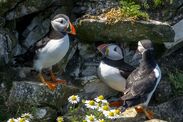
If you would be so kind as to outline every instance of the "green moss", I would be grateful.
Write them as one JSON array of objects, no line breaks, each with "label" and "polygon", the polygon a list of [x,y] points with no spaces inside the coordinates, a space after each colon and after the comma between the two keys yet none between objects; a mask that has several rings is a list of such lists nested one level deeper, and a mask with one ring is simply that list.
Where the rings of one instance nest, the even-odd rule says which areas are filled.
[{"label": "green moss", "polygon": [[16,5],[16,2],[13,0],[1,0],[0,3],[0,16],[1,16],[7,11]]},{"label": "green moss", "polygon": [[[159,26],[161,25],[156,26],[152,24],[145,24],[140,22],[136,22],[132,23],[131,21],[121,21],[114,24],[108,24],[95,21],[91,22],[87,21],[81,21],[81,23],[76,26],[77,34],[80,40],[84,42],[88,42],[101,41],[105,42],[114,41],[124,41],[128,42],[130,41],[137,42],[137,41],[142,39],[147,38],[151,39],[153,42],[160,43],[168,41],[172,41],[173,39],[171,36],[172,34],[169,26]],[[171,33],[166,33],[169,32]]]},{"label": "green moss", "polygon": [[170,72],[168,75],[168,77],[172,85],[174,94],[177,95],[183,95],[183,71],[177,70],[174,72]]}]

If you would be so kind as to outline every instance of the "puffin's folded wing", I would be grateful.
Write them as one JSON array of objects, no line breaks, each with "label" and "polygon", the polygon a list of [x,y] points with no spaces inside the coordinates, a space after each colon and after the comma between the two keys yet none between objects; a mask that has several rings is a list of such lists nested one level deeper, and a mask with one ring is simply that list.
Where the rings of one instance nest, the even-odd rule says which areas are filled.
[{"label": "puffin's folded wing", "polygon": [[150,72],[152,73],[150,74],[146,77],[140,80],[133,82],[133,84],[123,92],[126,93],[120,98],[123,100],[127,100],[132,99],[136,97],[143,96],[151,92],[154,88],[156,84],[156,80],[157,80],[155,76],[154,72]]},{"label": "puffin's folded wing", "polygon": [[121,75],[127,79],[130,74],[131,74],[134,69],[135,71],[135,67],[132,66],[124,62],[123,63],[121,67],[119,67],[119,68]]},{"label": "puffin's folded wing", "polygon": [[27,66],[32,67],[33,63],[34,58],[35,59],[37,51],[38,50],[41,48],[42,48],[47,44],[50,39],[47,37],[44,38],[34,43],[33,45],[29,47],[25,53],[18,55],[14,56],[13,61],[14,62],[13,65],[15,66],[19,65],[20,66]]}]

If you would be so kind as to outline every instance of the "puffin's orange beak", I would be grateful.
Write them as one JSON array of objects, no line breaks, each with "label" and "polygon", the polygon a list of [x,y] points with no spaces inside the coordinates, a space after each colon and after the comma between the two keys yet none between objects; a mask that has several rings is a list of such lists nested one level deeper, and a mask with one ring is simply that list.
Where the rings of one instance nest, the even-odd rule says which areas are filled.
[{"label": "puffin's orange beak", "polygon": [[74,26],[69,22],[70,30],[68,33],[74,35],[76,35],[76,30]]},{"label": "puffin's orange beak", "polygon": [[106,51],[106,50],[108,46],[107,44],[102,44],[97,47],[97,48],[99,51],[100,52],[104,55],[105,55]]}]

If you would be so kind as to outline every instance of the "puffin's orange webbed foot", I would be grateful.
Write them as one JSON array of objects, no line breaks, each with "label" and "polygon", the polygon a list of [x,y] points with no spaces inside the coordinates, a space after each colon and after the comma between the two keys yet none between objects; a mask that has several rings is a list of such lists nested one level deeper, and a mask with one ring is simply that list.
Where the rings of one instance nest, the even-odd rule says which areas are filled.
[{"label": "puffin's orange webbed foot", "polygon": [[57,83],[53,83],[44,79],[43,75],[40,73],[38,74],[40,75],[38,75],[41,81],[42,82],[47,85],[50,90],[55,90],[57,86]]},{"label": "puffin's orange webbed foot", "polygon": [[68,83],[64,80],[58,80],[52,71],[53,70],[50,70],[51,80],[57,84],[65,84]]},{"label": "puffin's orange webbed foot", "polygon": [[135,109],[137,112],[138,113],[144,113],[149,120],[154,118],[153,115],[155,114],[153,112],[145,109],[146,108],[140,107],[135,107]]},{"label": "puffin's orange webbed foot", "polygon": [[143,111],[142,107],[135,107],[136,112],[139,113],[143,113]]},{"label": "puffin's orange webbed foot", "polygon": [[46,85],[47,85],[49,89],[54,91],[56,89],[57,85],[57,83],[52,83],[48,81],[46,81]]},{"label": "puffin's orange webbed foot", "polygon": [[154,118],[153,115],[155,114],[153,112],[148,110],[148,112],[146,109],[146,112],[144,112],[147,118],[150,120]]}]

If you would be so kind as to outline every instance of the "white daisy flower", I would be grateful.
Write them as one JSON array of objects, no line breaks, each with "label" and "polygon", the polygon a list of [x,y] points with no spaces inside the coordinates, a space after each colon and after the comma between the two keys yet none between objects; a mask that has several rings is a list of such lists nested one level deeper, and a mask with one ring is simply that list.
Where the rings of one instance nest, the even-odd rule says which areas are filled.
[{"label": "white daisy flower", "polygon": [[108,103],[108,101],[104,99],[104,97],[105,96],[101,95],[96,98],[95,99],[96,102]]},{"label": "white daisy flower", "polygon": [[116,119],[115,113],[112,111],[106,111],[102,113],[108,118],[111,119]]},{"label": "white daisy flower", "polygon": [[92,109],[97,109],[98,107],[98,103],[97,103],[93,100],[87,100],[84,102],[86,107]]},{"label": "white daisy flower", "polygon": [[80,97],[77,95],[73,95],[69,97],[68,100],[71,104],[76,104],[80,101]]},{"label": "white daisy flower", "polygon": [[25,113],[21,115],[22,118],[31,119],[33,118],[32,114],[28,113]]},{"label": "white daisy flower", "polygon": [[6,122],[17,122],[17,120],[13,118],[11,118]]},{"label": "white daisy flower", "polygon": [[90,114],[92,115],[86,115],[86,116],[85,118],[86,122],[96,122],[97,121],[94,115]]},{"label": "white daisy flower", "polygon": [[99,107],[98,111],[104,112],[109,111],[110,111],[110,107],[107,105],[101,105],[103,106]]},{"label": "white daisy flower", "polygon": [[110,111],[114,112],[116,118],[121,118],[122,116],[121,110],[119,109],[114,109]]}]

